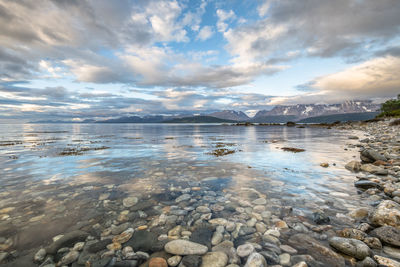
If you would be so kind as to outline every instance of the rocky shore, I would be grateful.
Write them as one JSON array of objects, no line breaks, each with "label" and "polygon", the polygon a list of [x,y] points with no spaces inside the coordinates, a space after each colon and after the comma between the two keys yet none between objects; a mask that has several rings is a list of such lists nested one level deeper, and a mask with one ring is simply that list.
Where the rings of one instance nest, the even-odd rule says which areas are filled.
[{"label": "rocky shore", "polygon": [[[360,207],[344,215],[333,217],[323,211],[315,211],[311,216],[296,213],[280,199],[271,197],[252,187],[243,187],[233,191],[218,185],[218,178],[187,182],[179,186],[171,186],[162,194],[146,198],[133,195],[112,200],[107,192],[100,196],[98,205],[105,211],[103,221],[78,226],[76,230],[54,237],[52,241],[21,260],[9,250],[11,240],[4,238],[0,239],[0,262],[8,266],[31,266],[52,267],[56,266],[125,267],[166,267],[170,266],[189,267],[218,267],[317,266],[352,266],[367,267],[379,266],[400,267],[400,128],[389,121],[343,124],[334,127],[341,129],[363,131],[367,137],[349,136],[351,140],[359,140],[357,145],[349,144],[349,148],[359,148],[361,158],[350,162],[345,167],[358,178],[354,185],[370,207]],[[1,209],[0,217],[9,211]],[[339,225],[331,222],[342,221]]]}]

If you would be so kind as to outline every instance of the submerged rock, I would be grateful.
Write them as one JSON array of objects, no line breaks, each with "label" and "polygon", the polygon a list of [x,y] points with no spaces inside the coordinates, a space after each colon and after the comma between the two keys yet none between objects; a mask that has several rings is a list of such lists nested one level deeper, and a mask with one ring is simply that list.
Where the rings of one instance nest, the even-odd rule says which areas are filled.
[{"label": "submerged rock", "polygon": [[318,261],[325,263],[330,265],[327,266],[340,267],[345,267],[345,262],[343,257],[338,254],[331,249],[326,247],[321,244],[316,240],[310,236],[305,234],[295,234],[289,238],[289,244],[295,248],[302,250],[306,250],[308,255],[310,255]]},{"label": "submerged rock", "polygon": [[71,232],[63,236],[56,241],[52,243],[49,247],[46,248],[46,252],[49,254],[55,254],[60,248],[65,247],[69,247],[73,245],[73,244],[77,242],[84,241],[89,234],[86,232],[78,230]]},{"label": "submerged rock", "polygon": [[248,258],[244,267],[267,267],[267,264],[265,258],[260,254],[256,252],[253,252]]},{"label": "submerged rock", "polygon": [[165,246],[165,251],[171,254],[178,255],[201,255],[205,254],[208,250],[209,249],[205,246],[200,244],[185,240],[181,240],[177,239],[179,240],[175,240],[168,242]]},{"label": "submerged rock", "polygon": [[356,258],[357,259],[362,260],[368,256],[369,256],[371,252],[369,248],[366,244],[359,240],[355,239],[351,239],[339,237],[333,237],[329,240],[329,244],[336,249],[341,252],[345,254]]},{"label": "submerged rock", "polygon": [[225,253],[221,252],[207,252],[202,258],[202,262],[201,267],[225,267],[228,262],[228,257]]}]

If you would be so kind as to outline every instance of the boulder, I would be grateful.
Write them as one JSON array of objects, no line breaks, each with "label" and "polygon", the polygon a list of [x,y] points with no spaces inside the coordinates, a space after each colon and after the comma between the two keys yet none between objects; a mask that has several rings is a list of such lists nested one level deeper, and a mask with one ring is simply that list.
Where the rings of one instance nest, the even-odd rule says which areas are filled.
[{"label": "boulder", "polygon": [[383,161],[387,161],[386,157],[382,155],[378,152],[372,149],[364,149],[361,153],[360,158],[361,156],[362,160],[368,163],[371,163],[379,160]]},{"label": "boulder", "polygon": [[373,230],[370,234],[371,235],[376,237],[383,242],[387,244],[400,247],[400,229],[390,226],[383,226]]},{"label": "boulder", "polygon": [[85,240],[89,234],[86,232],[78,230],[74,231],[66,234],[54,242],[49,246],[46,249],[47,254],[55,254],[60,248],[65,247],[72,247],[76,242],[80,242]]},{"label": "boulder", "polygon": [[344,267],[345,263],[344,258],[335,252],[331,249],[322,245],[316,240],[310,236],[305,234],[295,234],[288,239],[289,243],[292,247],[296,248],[300,251],[307,251],[307,254],[311,255],[316,260],[326,264],[326,266],[339,267]]},{"label": "boulder", "polygon": [[373,224],[381,226],[387,225],[392,226],[396,228],[400,228],[400,204],[390,200],[383,200],[378,206],[372,213],[370,217],[370,220]]},{"label": "boulder", "polygon": [[355,187],[365,190],[372,188],[376,188],[380,189],[382,188],[378,183],[368,180],[359,180],[354,183]]},{"label": "boulder", "polygon": [[383,175],[387,175],[389,171],[381,167],[373,165],[374,164],[364,164],[361,166],[361,170],[367,172],[372,173],[370,174]]},{"label": "boulder", "polygon": [[359,260],[362,260],[371,254],[371,252],[369,248],[366,244],[359,240],[339,237],[332,237],[329,241],[330,246],[345,254],[353,257]]}]

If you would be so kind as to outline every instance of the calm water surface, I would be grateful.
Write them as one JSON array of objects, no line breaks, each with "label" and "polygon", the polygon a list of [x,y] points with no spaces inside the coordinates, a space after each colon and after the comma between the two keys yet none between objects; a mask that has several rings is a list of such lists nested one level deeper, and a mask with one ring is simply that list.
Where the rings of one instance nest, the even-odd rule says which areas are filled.
[{"label": "calm water surface", "polygon": [[[345,150],[353,142],[347,136],[361,133],[319,128],[301,128],[277,126],[253,126],[249,127],[216,125],[157,124],[4,124],[0,126],[0,237],[13,239],[13,248],[22,250],[33,248],[51,240],[53,236],[67,231],[80,224],[94,222],[104,211],[98,206],[103,194],[108,194],[110,200],[122,198],[128,194],[149,198],[159,196],[166,188],[193,185],[197,182],[207,181],[218,190],[239,191],[245,188],[252,188],[293,208],[294,212],[306,216],[317,209],[331,209],[333,217],[336,213],[345,213],[362,204],[353,185],[355,176],[344,169],[344,165],[359,154],[356,148]],[[222,148],[236,152],[219,158],[209,153],[213,150]],[[306,149],[301,153],[284,152],[281,147],[293,147]],[[322,162],[330,163],[330,168],[319,167]]]}]

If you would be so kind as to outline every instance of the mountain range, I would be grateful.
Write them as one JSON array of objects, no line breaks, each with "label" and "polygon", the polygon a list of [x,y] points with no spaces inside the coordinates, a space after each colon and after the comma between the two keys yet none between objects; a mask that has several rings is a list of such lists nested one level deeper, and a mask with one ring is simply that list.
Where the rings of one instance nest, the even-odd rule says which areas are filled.
[{"label": "mountain range", "polygon": [[[269,110],[260,110],[251,118],[242,111],[228,110],[224,110],[206,114],[200,114],[200,116],[190,116],[186,115],[172,116],[167,116],[159,115],[139,117],[140,116],[127,116],[113,119],[94,121],[90,120],[82,121],[85,123],[156,123],[164,122],[185,123],[192,122],[190,123],[232,122],[245,122],[268,123],[284,123],[289,121],[304,122],[329,122],[337,120],[365,120],[374,118],[377,114],[380,108],[380,104],[376,104],[371,101],[348,101],[338,104],[308,104],[286,105],[278,105]],[[41,121],[36,123],[72,123],[67,121]]]}]

